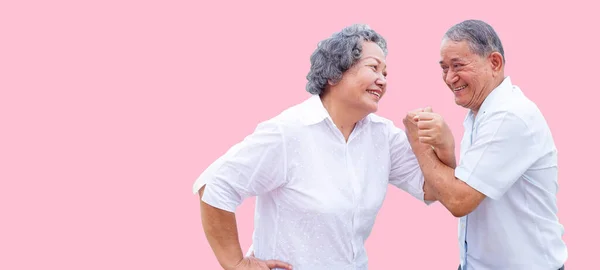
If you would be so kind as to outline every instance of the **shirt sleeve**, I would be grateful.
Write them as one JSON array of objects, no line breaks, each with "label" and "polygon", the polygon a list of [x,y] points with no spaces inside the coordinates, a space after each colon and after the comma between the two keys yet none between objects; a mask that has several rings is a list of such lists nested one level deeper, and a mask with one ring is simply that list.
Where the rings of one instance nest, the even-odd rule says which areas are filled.
[{"label": "shirt sleeve", "polygon": [[455,176],[483,194],[493,199],[499,199],[525,172],[539,157],[535,152],[536,143],[532,132],[521,118],[510,112],[494,112],[483,120],[477,128],[472,144],[464,153],[458,166],[455,171]]},{"label": "shirt sleeve", "polygon": [[206,203],[212,206],[232,213],[246,198],[267,193],[285,184],[286,174],[285,176],[286,159],[283,135],[278,124],[271,122],[264,122],[259,124],[253,133],[227,151],[227,153],[216,160],[198,177],[193,186],[193,192],[197,193],[199,189],[206,185],[202,199]]},{"label": "shirt sleeve", "polygon": [[428,204],[432,203],[432,202],[424,200],[424,192],[423,188],[424,184],[424,176],[420,167],[417,159],[411,147],[407,137],[404,131],[392,125],[390,137],[390,157],[391,161],[389,183],[407,192],[414,197]]}]

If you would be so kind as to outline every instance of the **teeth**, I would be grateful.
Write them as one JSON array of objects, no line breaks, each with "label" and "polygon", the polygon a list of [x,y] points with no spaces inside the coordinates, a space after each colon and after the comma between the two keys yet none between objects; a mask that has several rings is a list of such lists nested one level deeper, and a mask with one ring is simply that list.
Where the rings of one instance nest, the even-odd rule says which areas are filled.
[{"label": "teeth", "polygon": [[454,89],[454,91],[459,91],[467,87],[466,86],[466,85],[459,87]]},{"label": "teeth", "polygon": [[380,97],[380,94],[379,93],[374,91],[368,91],[370,90],[366,91],[377,96],[378,97]]}]

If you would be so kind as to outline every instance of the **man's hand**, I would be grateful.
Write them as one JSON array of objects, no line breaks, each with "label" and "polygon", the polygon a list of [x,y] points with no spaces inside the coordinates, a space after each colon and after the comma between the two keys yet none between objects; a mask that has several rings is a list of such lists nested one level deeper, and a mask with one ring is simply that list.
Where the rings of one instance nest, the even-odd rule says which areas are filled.
[{"label": "man's hand", "polygon": [[418,137],[420,142],[424,143],[443,150],[454,149],[454,139],[450,129],[443,119],[439,114],[432,112],[431,108],[425,108],[423,111],[415,113],[413,120],[418,128]]},{"label": "man's hand", "polygon": [[240,261],[237,265],[226,270],[269,270],[279,268],[288,270],[292,270],[292,265],[280,261],[274,260],[270,260],[264,261],[256,258],[252,255],[253,256],[246,257]]},{"label": "man's hand", "polygon": [[419,152],[426,151],[426,148],[433,148],[438,158],[446,165],[452,168],[456,167],[455,149],[454,138],[450,129],[440,115],[433,112],[430,107],[410,111],[403,120],[409,142],[415,153]]}]

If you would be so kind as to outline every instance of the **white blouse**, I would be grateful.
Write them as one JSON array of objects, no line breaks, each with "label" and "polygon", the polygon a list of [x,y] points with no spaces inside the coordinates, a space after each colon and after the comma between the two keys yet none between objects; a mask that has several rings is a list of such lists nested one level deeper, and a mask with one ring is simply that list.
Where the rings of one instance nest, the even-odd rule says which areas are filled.
[{"label": "white blouse", "polygon": [[206,184],[202,200],[206,203],[220,209],[232,212],[248,197],[256,195],[255,230],[253,236],[253,247],[255,256],[260,259],[275,259],[292,264],[295,270],[306,270],[367,269],[367,257],[364,244],[372,229],[376,216],[382,205],[389,183],[407,192],[419,200],[424,201],[424,178],[404,131],[394,126],[393,122],[372,114],[359,121],[346,143],[342,133],[335,126],[319,97],[315,95],[303,102],[286,110],[277,116],[259,124],[254,132],[208,167],[195,182],[193,188],[194,194]]}]

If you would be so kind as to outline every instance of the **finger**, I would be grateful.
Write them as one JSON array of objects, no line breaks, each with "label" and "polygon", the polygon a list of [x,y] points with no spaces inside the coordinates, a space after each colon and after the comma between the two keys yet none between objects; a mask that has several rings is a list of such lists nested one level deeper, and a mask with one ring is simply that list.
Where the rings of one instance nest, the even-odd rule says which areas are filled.
[{"label": "finger", "polygon": [[436,124],[434,121],[430,120],[421,120],[415,124],[417,125],[417,126],[419,130],[423,130],[434,129],[436,125]]},{"label": "finger", "polygon": [[404,119],[403,117],[403,121],[409,122],[412,123],[416,123],[414,120],[414,116],[409,116],[407,115]]},{"label": "finger", "polygon": [[426,140],[430,142],[434,142],[437,137],[438,136],[435,136],[434,132],[433,132],[429,130],[419,130],[417,133],[417,135],[418,137]]},{"label": "finger", "polygon": [[274,260],[267,260],[265,262],[268,267],[272,269],[275,268],[282,268],[290,270],[292,270],[292,266],[291,265],[280,261]]},{"label": "finger", "polygon": [[419,108],[420,109],[413,110],[408,112],[407,115],[410,118],[412,118],[416,115],[421,112],[423,112],[423,109]]},{"label": "finger", "polygon": [[421,112],[417,114],[417,115],[420,121],[425,120],[431,120],[435,119],[438,115],[436,113],[430,112]]},{"label": "finger", "polygon": [[422,112],[423,110],[423,108],[418,108],[413,110],[412,110],[408,113],[413,113]]},{"label": "finger", "polygon": [[419,142],[425,144],[433,145],[434,141],[433,138],[427,136],[423,137],[419,136]]},{"label": "finger", "polygon": [[416,125],[416,122],[415,121],[411,119],[405,119],[407,118],[403,119],[403,122],[404,126],[415,125]]},{"label": "finger", "polygon": [[425,112],[433,112],[431,107],[427,107],[422,110]]},{"label": "finger", "polygon": [[419,129],[417,133],[419,137],[425,137],[434,138],[434,132],[433,130],[425,129]]}]

